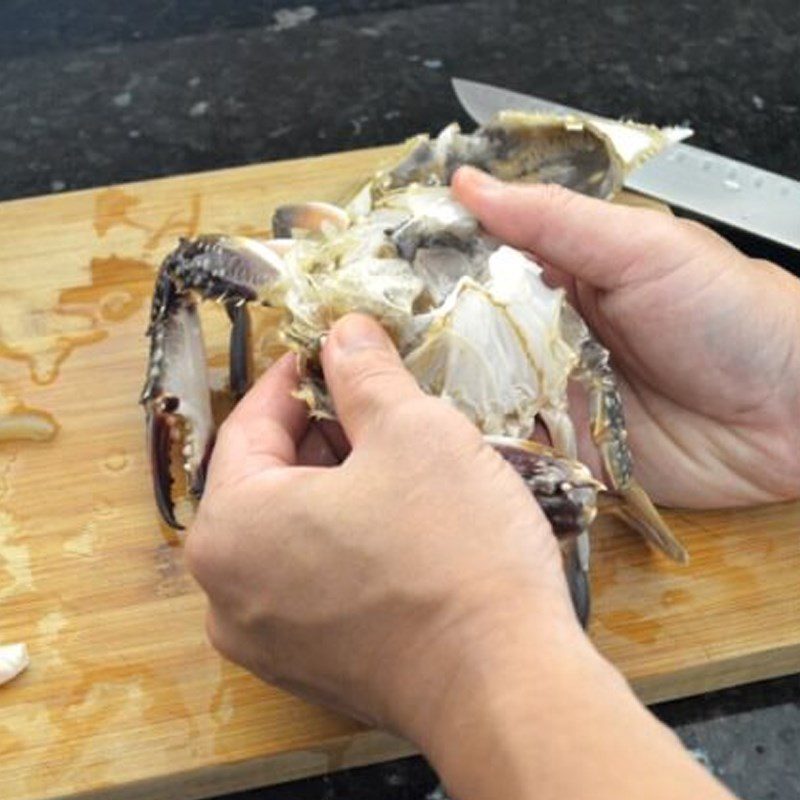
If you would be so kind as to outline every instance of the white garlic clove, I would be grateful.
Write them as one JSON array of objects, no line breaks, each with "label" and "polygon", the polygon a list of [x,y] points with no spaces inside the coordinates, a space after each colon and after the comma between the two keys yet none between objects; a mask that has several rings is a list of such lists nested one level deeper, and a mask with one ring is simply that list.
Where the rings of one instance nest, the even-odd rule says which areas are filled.
[{"label": "white garlic clove", "polygon": [[27,648],[23,642],[9,645],[0,646],[0,685],[10,681],[24,671],[29,664],[29,658]]}]

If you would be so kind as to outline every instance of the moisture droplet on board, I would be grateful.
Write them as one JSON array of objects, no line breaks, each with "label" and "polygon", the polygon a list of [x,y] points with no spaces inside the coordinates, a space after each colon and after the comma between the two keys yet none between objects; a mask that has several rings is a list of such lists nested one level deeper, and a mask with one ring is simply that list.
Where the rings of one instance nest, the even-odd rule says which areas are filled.
[{"label": "moisture droplet on board", "polygon": [[84,527],[80,533],[66,540],[62,547],[64,553],[81,556],[90,556],[94,554],[97,535],[96,527],[93,522],[89,522]]},{"label": "moisture droplet on board", "polygon": [[137,302],[136,298],[128,291],[118,290],[106,294],[100,301],[100,307],[103,318],[112,321],[121,321],[127,318],[131,313]]},{"label": "moisture droplet on board", "polygon": [[107,455],[104,461],[104,466],[108,471],[116,473],[122,472],[124,470],[129,466],[130,459],[127,453],[122,450],[114,450]]},{"label": "moisture droplet on board", "polygon": [[105,500],[101,500],[93,505],[93,512],[95,516],[102,519],[106,519],[114,517],[116,514],[116,509],[112,504]]}]

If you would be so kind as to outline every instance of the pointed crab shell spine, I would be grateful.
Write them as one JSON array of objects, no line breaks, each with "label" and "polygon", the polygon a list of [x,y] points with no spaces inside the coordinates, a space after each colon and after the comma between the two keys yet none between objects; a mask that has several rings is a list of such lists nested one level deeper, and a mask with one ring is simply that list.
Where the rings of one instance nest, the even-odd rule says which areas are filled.
[{"label": "pointed crab shell spine", "polygon": [[585,126],[604,138],[621,161],[625,176],[650,158],[682,138],[686,138],[688,129],[667,128],[662,130],[655,126],[647,125],[627,121],[599,120],[584,121]]},{"label": "pointed crab shell spine", "polygon": [[0,646],[0,685],[6,683],[16,677],[28,667],[29,663],[29,658],[27,648],[24,643],[17,643],[9,645]]}]

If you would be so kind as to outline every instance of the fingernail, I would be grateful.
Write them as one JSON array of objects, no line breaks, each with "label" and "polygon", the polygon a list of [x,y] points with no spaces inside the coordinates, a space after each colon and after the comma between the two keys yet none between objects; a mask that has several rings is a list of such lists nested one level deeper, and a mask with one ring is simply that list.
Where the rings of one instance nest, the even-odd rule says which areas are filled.
[{"label": "fingernail", "polygon": [[371,318],[361,314],[350,314],[338,321],[334,327],[333,334],[339,347],[346,352],[353,352],[366,349],[385,349],[389,347],[390,341],[387,335],[381,326]]}]

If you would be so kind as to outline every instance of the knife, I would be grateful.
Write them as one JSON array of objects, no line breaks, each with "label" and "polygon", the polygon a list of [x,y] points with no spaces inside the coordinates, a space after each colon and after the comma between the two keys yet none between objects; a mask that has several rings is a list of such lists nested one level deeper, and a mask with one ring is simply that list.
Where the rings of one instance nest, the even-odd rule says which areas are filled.
[{"label": "knife", "polygon": [[[683,209],[749,232],[800,251],[800,182],[706,150],[681,143],[676,143],[650,159],[626,177],[624,184],[627,188]],[[501,110],[519,110],[561,115],[577,115],[608,123],[607,118],[539,98],[477,82],[455,78],[452,82],[456,96],[467,113],[480,124],[485,124]]]}]

